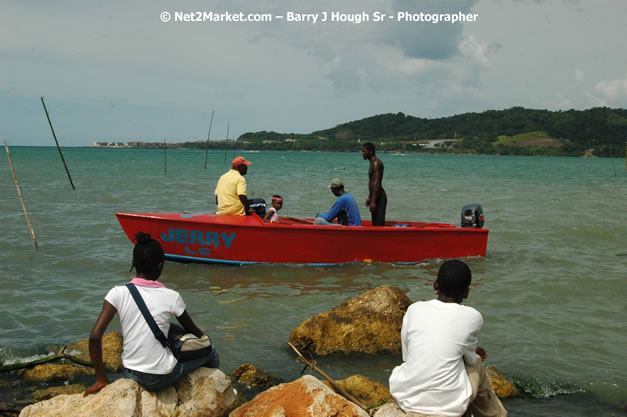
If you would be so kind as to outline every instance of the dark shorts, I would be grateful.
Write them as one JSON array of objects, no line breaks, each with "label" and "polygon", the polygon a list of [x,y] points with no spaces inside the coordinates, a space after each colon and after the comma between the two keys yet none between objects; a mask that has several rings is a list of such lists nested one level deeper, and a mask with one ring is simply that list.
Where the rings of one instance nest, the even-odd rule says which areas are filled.
[{"label": "dark shorts", "polygon": [[159,391],[171,385],[187,374],[202,366],[210,368],[219,368],[219,360],[217,356],[217,352],[214,347],[208,356],[203,358],[198,358],[187,361],[179,361],[170,373],[161,375],[157,374],[149,374],[124,368],[124,373],[125,377],[135,380],[146,389],[153,392]]},{"label": "dark shorts", "polygon": [[385,191],[382,187],[377,196],[376,204],[376,208],[374,212],[371,212],[371,218],[373,226],[384,226],[385,222],[385,217],[387,202],[387,196]]}]

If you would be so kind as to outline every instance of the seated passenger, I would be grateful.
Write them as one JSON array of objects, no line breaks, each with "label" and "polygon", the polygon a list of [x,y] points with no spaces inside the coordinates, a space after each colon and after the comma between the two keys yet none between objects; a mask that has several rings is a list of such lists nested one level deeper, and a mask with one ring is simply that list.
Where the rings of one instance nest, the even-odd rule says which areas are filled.
[{"label": "seated passenger", "polygon": [[[97,381],[84,392],[84,396],[98,391],[108,384],[103,363],[102,350],[102,337],[113,317],[118,313],[123,340],[122,362],[125,376],[136,381],[149,391],[159,391],[171,385],[185,375],[202,366],[216,368],[220,365],[215,347],[204,357],[182,361],[176,359],[169,348],[162,345],[157,339],[144,318],[127,286],[114,286],[105,297],[102,310],[94,326],[89,339],[89,354],[94,367]],[[136,270],[137,276],[129,282],[134,284],[163,334],[168,335],[170,328],[170,317],[175,316],[184,329],[198,337],[202,337],[203,333],[195,324],[186,310],[186,305],[178,292],[167,288],[157,281],[163,270],[165,258],[162,246],[148,234],[140,232],[134,237],[137,242],[133,251],[133,266]]]},{"label": "seated passenger", "polygon": [[283,204],[283,198],[279,195],[272,195],[272,206],[268,210],[263,218],[264,222],[279,223],[279,218],[278,211],[282,208]]},{"label": "seated passenger", "polygon": [[341,179],[335,178],[328,187],[332,192],[338,198],[327,214],[318,212],[313,224],[324,225],[329,225],[338,226],[343,224],[341,223],[333,223],[332,220],[341,217],[344,212],[348,218],[347,225],[352,226],[361,226],[362,224],[361,218],[355,198],[350,194],[344,191],[344,185]]},{"label": "seated passenger", "polygon": [[216,214],[223,215],[238,215],[242,216],[251,214],[250,206],[247,197],[247,183],[244,177],[247,173],[248,167],[252,163],[239,156],[232,160],[232,169],[220,177],[214,193],[217,207]]},{"label": "seated passenger", "polygon": [[[278,211],[282,209],[283,203],[283,198],[279,195],[272,195],[272,207],[270,207],[263,218],[264,222],[275,223],[279,223],[279,218]],[[314,222],[307,220],[303,219],[289,216],[281,216],[281,218],[297,223],[307,224],[311,224]]]}]

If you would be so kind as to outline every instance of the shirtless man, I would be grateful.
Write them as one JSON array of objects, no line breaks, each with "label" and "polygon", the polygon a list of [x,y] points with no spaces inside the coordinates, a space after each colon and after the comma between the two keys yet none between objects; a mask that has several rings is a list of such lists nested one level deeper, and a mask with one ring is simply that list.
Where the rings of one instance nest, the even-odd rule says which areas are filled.
[{"label": "shirtless man", "polygon": [[382,182],[384,170],[384,165],[380,159],[375,154],[375,145],[369,142],[362,145],[362,155],[365,160],[369,160],[370,164],[368,173],[369,177],[369,195],[365,203],[366,207],[368,207],[371,213],[372,226],[384,226],[385,222],[385,215],[387,203],[387,197],[385,191],[382,187]]}]

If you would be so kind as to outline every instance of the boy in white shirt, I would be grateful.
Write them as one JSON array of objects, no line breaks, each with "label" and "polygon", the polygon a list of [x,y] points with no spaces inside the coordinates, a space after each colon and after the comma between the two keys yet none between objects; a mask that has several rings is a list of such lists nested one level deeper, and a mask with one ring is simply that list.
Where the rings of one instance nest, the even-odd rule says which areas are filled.
[{"label": "boy in white shirt", "polygon": [[482,315],[474,308],[461,305],[462,301],[468,297],[471,274],[469,267],[461,260],[449,260],[441,266],[434,284],[434,289],[438,295],[437,299],[412,304],[405,315],[401,331],[403,364],[394,368],[390,377],[390,390],[397,403],[396,412],[388,415],[419,415],[454,417],[463,416],[468,408],[475,417],[501,417],[508,415],[492,388],[482,363],[487,357],[485,350],[478,346],[478,335],[483,323]]}]

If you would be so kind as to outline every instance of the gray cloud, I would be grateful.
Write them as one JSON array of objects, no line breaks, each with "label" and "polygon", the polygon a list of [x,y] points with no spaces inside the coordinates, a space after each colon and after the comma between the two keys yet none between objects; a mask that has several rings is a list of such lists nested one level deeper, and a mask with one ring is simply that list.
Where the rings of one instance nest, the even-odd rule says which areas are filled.
[{"label": "gray cloud", "polygon": [[[400,22],[392,26],[384,39],[387,44],[400,48],[407,57],[437,60],[447,59],[459,54],[458,45],[462,37],[464,23],[453,23],[441,22],[436,24],[425,22]],[[449,13],[469,13],[478,0],[441,0],[437,1],[423,0],[394,0],[392,6],[394,12],[428,13],[432,14]]]}]

